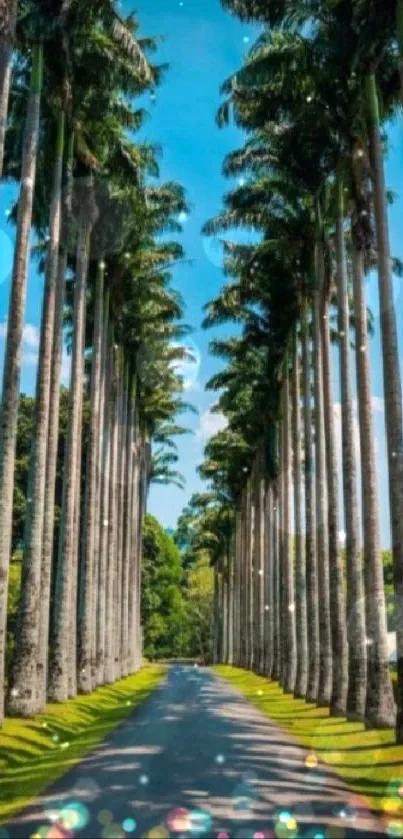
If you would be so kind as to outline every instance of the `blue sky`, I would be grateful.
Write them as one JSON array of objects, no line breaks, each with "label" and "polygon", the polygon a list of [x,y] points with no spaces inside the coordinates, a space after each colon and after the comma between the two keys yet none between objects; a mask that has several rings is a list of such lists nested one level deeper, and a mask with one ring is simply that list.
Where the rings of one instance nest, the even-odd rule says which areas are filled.
[{"label": "blue sky", "polygon": [[[217,252],[201,235],[202,224],[220,209],[222,196],[229,184],[221,175],[223,156],[243,143],[243,135],[233,127],[219,131],[215,124],[215,114],[220,101],[219,88],[223,80],[238,68],[257,31],[254,27],[242,24],[223,10],[219,0],[137,0],[135,6],[141,25],[140,34],[162,36],[164,40],[155,59],[170,66],[155,102],[145,101],[151,117],[142,131],[142,138],[162,145],[161,175],[163,179],[177,181],[184,185],[193,211],[184,225],[183,242],[190,265],[177,268],[174,281],[186,301],[186,320],[195,328],[191,340],[197,362],[185,371],[188,384],[188,397],[199,411],[198,416],[187,415],[185,420],[194,433],[180,441],[180,467],[188,483],[184,492],[172,487],[154,487],[151,491],[148,508],[168,527],[173,527],[180,512],[190,496],[201,485],[196,473],[196,466],[202,459],[204,444],[209,435],[220,427],[221,418],[210,413],[215,394],[204,392],[204,384],[217,369],[218,361],[208,356],[208,343],[213,334],[200,330],[203,305],[218,293],[223,277]],[[376,317],[372,354],[374,417],[381,502],[382,543],[389,545],[389,527],[387,503],[387,484],[379,332],[379,323]],[[29,276],[22,373],[22,391],[34,393],[42,287],[33,264]],[[2,361],[4,329],[10,286],[10,270],[14,235],[4,213],[11,201],[11,190],[3,188],[0,197],[0,365]],[[390,130],[390,149],[386,172],[388,185],[397,193],[401,192],[403,177],[403,123],[399,120]],[[394,255],[403,257],[403,202],[399,197],[390,212],[392,248]],[[401,347],[403,347],[403,297],[401,281],[396,281],[396,291]],[[378,310],[376,277],[368,279],[368,300],[376,316]],[[336,362],[334,368],[335,412],[339,417],[338,372]],[[65,356],[63,378],[68,383],[69,362]],[[134,8],[132,2],[124,2],[126,10]]]}]

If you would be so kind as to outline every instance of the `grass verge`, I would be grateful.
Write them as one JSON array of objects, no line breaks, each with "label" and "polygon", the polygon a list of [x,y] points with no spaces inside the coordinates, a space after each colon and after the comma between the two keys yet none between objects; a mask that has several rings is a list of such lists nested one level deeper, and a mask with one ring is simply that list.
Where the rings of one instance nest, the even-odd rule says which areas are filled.
[{"label": "grass verge", "polygon": [[[220,665],[213,668],[216,673],[227,680],[268,717],[312,753],[311,761],[317,758],[332,768],[336,774],[342,777],[351,789],[363,796],[371,809],[393,819],[403,819],[403,746],[396,746],[394,730],[366,730],[363,724],[329,716],[329,711],[283,693],[279,684],[241,669]],[[394,835],[403,837],[403,822],[401,826]]]},{"label": "grass verge", "polygon": [[0,823],[9,820],[11,816],[23,808],[52,782],[59,778],[85,755],[90,750],[99,744],[107,734],[127,718],[140,703],[144,701],[158,685],[166,671],[162,665],[147,665],[138,673],[114,684],[100,688],[88,696],[80,696],[66,703],[48,705],[43,713],[31,720],[7,719],[0,731]]}]

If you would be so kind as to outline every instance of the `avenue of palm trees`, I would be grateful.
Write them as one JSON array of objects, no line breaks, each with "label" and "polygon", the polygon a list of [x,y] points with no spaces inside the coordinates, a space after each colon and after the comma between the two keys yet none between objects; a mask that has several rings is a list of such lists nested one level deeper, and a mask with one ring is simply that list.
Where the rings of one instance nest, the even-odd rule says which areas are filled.
[{"label": "avenue of palm trees", "polygon": [[[182,247],[165,234],[180,232],[179,216],[187,210],[183,189],[175,183],[158,183],[157,150],[134,139],[147,113],[135,101],[148,92],[152,100],[163,70],[148,59],[156,45],[151,39],[136,39],[137,23],[134,17],[125,18],[112,0],[7,1],[0,8],[0,166],[3,178],[16,182],[20,195],[10,215],[17,226],[7,326],[0,423],[0,723],[4,714],[30,716],[42,710],[48,699],[62,701],[138,670],[141,660],[140,610],[142,525],[149,482],[174,477],[175,435],[183,433],[175,418],[185,407],[181,397],[183,380],[174,370],[185,352],[179,343],[187,329],[181,324],[182,302],[171,286],[171,266],[183,258]],[[14,473],[27,281],[33,234],[39,269],[45,276],[22,567],[21,591],[13,649],[7,649],[7,602],[13,516]],[[63,343],[67,339],[71,357],[67,439],[62,441],[58,432]],[[55,516],[55,489],[58,448],[64,443],[63,496],[60,522]],[[151,443],[157,445],[157,460],[152,464]]]},{"label": "avenue of palm trees", "polygon": [[[223,84],[224,101],[217,116],[221,128],[233,121],[248,133],[245,145],[224,160],[224,174],[238,178],[238,185],[225,195],[223,212],[206,224],[205,233],[224,236],[226,284],[206,308],[205,327],[234,322],[237,337],[212,341],[212,352],[226,361],[225,368],[208,383],[219,393],[216,408],[227,419],[227,427],[208,442],[201,474],[208,483],[208,492],[193,498],[185,514],[194,523],[189,531],[194,551],[208,550],[216,572],[215,609],[215,657],[278,680],[286,692],[330,708],[330,713],[365,721],[369,727],[396,727],[397,742],[403,743],[403,445],[402,392],[391,272],[398,267],[390,254],[386,187],[384,178],[385,124],[402,105],[402,9],[399,0],[379,3],[373,0],[223,0],[224,7],[244,20],[261,23],[260,35],[237,73]],[[375,269],[378,278],[395,596],[397,615],[397,684],[394,697],[388,661],[386,612],[380,539],[379,489],[376,471],[369,344],[370,321],[365,294],[365,275]],[[341,398],[343,524],[340,520],[332,373],[333,341],[338,349]],[[356,382],[361,465],[358,470],[354,433],[354,378]],[[230,239],[234,227],[254,232],[251,245],[240,245]],[[346,532],[345,550],[340,546],[339,528]]]}]

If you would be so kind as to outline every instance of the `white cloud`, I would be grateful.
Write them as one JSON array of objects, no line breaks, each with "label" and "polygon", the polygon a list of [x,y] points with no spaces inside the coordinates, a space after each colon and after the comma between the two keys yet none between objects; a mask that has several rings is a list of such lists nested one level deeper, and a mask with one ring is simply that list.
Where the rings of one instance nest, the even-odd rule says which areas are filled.
[{"label": "white cloud", "polygon": [[385,409],[384,397],[374,396],[372,396],[372,407],[374,412],[384,413]]},{"label": "white cloud", "polygon": [[5,321],[0,323],[0,339],[4,340],[6,338],[7,332],[7,321]]},{"label": "white cloud", "polygon": [[71,356],[68,355],[66,350],[64,348],[63,352],[61,374],[61,384],[66,387],[69,387],[70,383],[71,365]]},{"label": "white cloud", "polygon": [[194,342],[190,340],[186,343],[178,343],[173,345],[184,348],[188,351],[188,356],[180,360],[176,360],[172,362],[172,367],[183,379],[184,390],[189,393],[201,392],[203,388],[199,380],[199,376],[201,365],[201,354],[198,348]]},{"label": "white cloud", "polygon": [[227,427],[228,423],[225,417],[222,413],[213,413],[211,408],[202,413],[200,417],[199,425],[196,431],[196,437],[201,441],[205,442],[217,433],[223,430]]},{"label": "white cloud", "polygon": [[40,333],[38,328],[32,324],[27,323],[24,327],[23,334],[23,343],[28,347],[35,348],[39,349],[40,337]]}]

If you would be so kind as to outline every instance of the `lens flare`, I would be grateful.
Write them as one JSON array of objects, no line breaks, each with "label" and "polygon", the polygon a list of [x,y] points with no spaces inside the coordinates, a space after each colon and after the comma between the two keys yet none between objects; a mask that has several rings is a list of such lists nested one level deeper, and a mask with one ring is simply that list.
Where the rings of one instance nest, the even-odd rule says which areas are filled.
[{"label": "lens flare", "polygon": [[190,813],[190,824],[189,831],[192,835],[197,836],[202,836],[208,833],[210,833],[212,825],[212,819],[209,813],[205,811],[201,810],[195,810]]},{"label": "lens flare", "polygon": [[402,821],[398,820],[393,820],[388,823],[386,828],[386,832],[388,836],[393,837],[403,837],[403,825]]},{"label": "lens flare", "polygon": [[98,815],[97,819],[100,824],[102,825],[106,825],[112,821],[113,819],[113,815],[111,811],[107,810],[101,810]]},{"label": "lens flare", "polygon": [[166,821],[167,826],[171,832],[178,833],[184,833],[189,832],[190,828],[190,815],[189,811],[184,808],[176,808],[168,814]]},{"label": "lens flare", "polygon": [[312,769],[316,768],[318,765],[318,760],[315,754],[311,752],[305,759],[305,764],[307,768]]},{"label": "lens flare", "polygon": [[132,818],[127,818],[123,821],[122,826],[124,831],[128,833],[133,832],[136,828],[136,821]]}]

